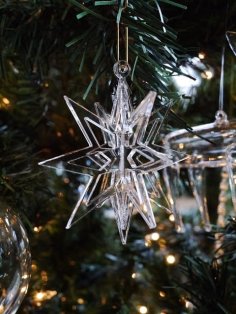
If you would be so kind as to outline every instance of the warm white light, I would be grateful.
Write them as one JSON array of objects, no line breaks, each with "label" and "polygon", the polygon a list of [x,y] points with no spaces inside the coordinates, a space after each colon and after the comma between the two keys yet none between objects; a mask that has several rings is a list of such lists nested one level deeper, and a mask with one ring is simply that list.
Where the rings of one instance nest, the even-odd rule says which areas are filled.
[{"label": "warm white light", "polygon": [[139,312],[140,314],[144,314],[148,313],[148,310],[146,306],[140,306],[139,308]]},{"label": "warm white light", "polygon": [[174,264],[176,261],[176,259],[174,255],[170,254],[166,256],[166,262],[169,264]]},{"label": "warm white light", "polygon": [[153,241],[157,241],[160,237],[159,233],[155,232],[151,234],[151,238]]},{"label": "warm white light", "polygon": [[199,52],[198,56],[200,60],[206,59],[205,58],[205,53],[203,52]]},{"label": "warm white light", "polygon": [[8,100],[5,96],[4,98],[3,96],[2,101],[5,105],[9,105],[10,103],[9,98]]},{"label": "warm white light", "polygon": [[136,273],[132,273],[131,277],[134,279],[137,278],[137,274]]},{"label": "warm white light", "polygon": [[43,292],[37,292],[35,295],[35,300],[40,301],[42,301],[44,299],[45,295],[45,293]]},{"label": "warm white light", "polygon": [[77,303],[81,305],[85,303],[85,300],[82,298],[78,298]]},{"label": "warm white light", "polygon": [[34,227],[33,229],[35,233],[36,231],[36,233],[41,232],[39,231],[43,228],[41,227]]},{"label": "warm white light", "polygon": [[37,269],[37,265],[33,263],[31,266],[32,271],[36,271]]},{"label": "warm white light", "polygon": [[205,71],[201,74],[202,77],[208,80],[212,79],[214,75],[212,70],[209,69]]},{"label": "warm white light", "polygon": [[146,247],[150,247],[151,246],[151,242],[149,241],[145,241],[145,245]]},{"label": "warm white light", "polygon": [[169,221],[174,222],[175,220],[175,218],[173,214],[172,214],[170,215],[169,216]]},{"label": "warm white light", "polygon": [[51,290],[45,290],[47,291],[42,291],[36,292],[34,296],[34,300],[36,301],[39,306],[40,304],[39,302],[47,300],[49,300],[55,296],[57,295],[57,291]]},{"label": "warm white light", "polygon": [[163,291],[160,291],[159,293],[160,297],[164,298],[166,295],[167,294]]}]

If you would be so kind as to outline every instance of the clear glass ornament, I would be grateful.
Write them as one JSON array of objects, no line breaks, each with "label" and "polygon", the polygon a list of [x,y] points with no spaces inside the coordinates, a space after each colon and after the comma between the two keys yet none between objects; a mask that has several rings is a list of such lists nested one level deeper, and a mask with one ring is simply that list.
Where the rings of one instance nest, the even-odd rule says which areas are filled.
[{"label": "clear glass ornament", "polygon": [[[210,201],[208,190],[211,184],[209,177],[219,181],[219,192],[217,196],[217,201],[212,202],[211,207],[217,207],[217,223],[223,227],[227,213],[229,214],[231,208],[229,207],[229,212],[227,212],[227,205],[226,168],[227,164],[226,155],[226,150],[229,145],[235,142],[236,132],[236,120],[229,121],[226,114],[223,109],[224,105],[224,65],[225,49],[223,46],[221,64],[221,70],[219,94],[219,109],[216,113],[214,122],[194,127],[190,131],[182,130],[172,132],[166,136],[165,141],[166,149],[177,149],[190,156],[179,164],[177,170],[172,168],[165,172],[165,180],[167,184],[169,198],[172,205],[172,210],[177,213],[180,213],[181,207],[178,208],[178,201],[187,191],[191,199],[195,201],[194,210],[200,211],[201,223],[207,232],[211,229],[208,209]],[[185,175],[185,192],[181,191],[173,178],[172,172],[176,172],[179,183]],[[179,226],[184,226],[180,216]],[[210,194],[216,193],[213,190]],[[192,208],[187,209],[192,212]]]},{"label": "clear glass ornament", "polygon": [[156,224],[153,210],[159,207],[169,209],[168,201],[163,192],[157,171],[165,168],[178,162],[187,156],[176,151],[170,150],[167,155],[164,148],[156,144],[162,123],[170,108],[172,103],[153,110],[156,92],[150,91],[135,109],[130,101],[129,88],[125,78],[131,71],[126,61],[120,61],[114,65],[114,73],[118,79],[117,87],[112,97],[112,108],[109,114],[99,103],[95,103],[95,114],[77,103],[65,96],[66,103],[88,144],[86,148],[81,149],[41,162],[40,165],[72,172],[77,175],[78,181],[83,182],[78,201],[67,224],[67,228],[96,208],[99,208],[106,204],[113,208],[122,243],[126,243],[132,215],[135,211],[139,213],[150,228],[154,228]]},{"label": "clear glass ornament", "polygon": [[31,258],[28,239],[23,225],[20,219],[7,207],[1,203],[0,214],[0,313],[7,314],[14,314],[18,309],[25,295],[26,295],[30,278],[31,262]]},{"label": "clear glass ornament", "polygon": [[[208,210],[206,186],[210,182],[206,183],[206,177],[209,177],[210,173],[220,180],[221,172],[225,172],[225,168],[227,164],[225,155],[227,146],[231,144],[235,141],[236,133],[236,120],[228,121],[225,113],[221,111],[217,112],[215,122],[198,126],[192,128],[192,134],[186,130],[180,130],[172,132],[165,137],[165,144],[167,149],[179,150],[187,154],[188,158],[181,162],[175,169],[171,168],[166,171],[166,179],[169,183],[168,189],[170,199],[175,211],[181,212],[181,208],[177,206],[178,200],[182,197],[188,195],[189,198],[194,198],[195,204],[191,203],[188,211],[199,210],[201,215],[201,223],[206,230],[210,230],[210,222]],[[181,190],[178,182],[184,179],[182,178],[185,177],[185,188]],[[175,172],[179,181],[174,180],[171,172]],[[215,168],[216,172],[209,170]],[[218,213],[220,216],[220,208],[218,208]],[[222,224],[222,216],[220,219]],[[217,208],[219,205],[218,201]]]},{"label": "clear glass ornament", "polygon": [[236,143],[233,143],[227,147],[226,151],[227,169],[229,178],[229,182],[232,195],[233,207],[234,205],[234,210],[236,213]]}]

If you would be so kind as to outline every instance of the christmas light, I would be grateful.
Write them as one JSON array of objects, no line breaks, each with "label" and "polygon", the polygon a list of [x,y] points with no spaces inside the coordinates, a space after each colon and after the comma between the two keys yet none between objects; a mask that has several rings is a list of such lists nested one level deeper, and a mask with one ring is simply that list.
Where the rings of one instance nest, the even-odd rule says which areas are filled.
[{"label": "christmas light", "polygon": [[160,297],[164,298],[166,295],[167,294],[163,291],[160,291],[159,293]]},{"label": "christmas light", "polygon": [[31,266],[32,271],[36,271],[37,270],[37,266],[34,262]]},{"label": "christmas light", "polygon": [[78,304],[83,305],[85,302],[86,301],[82,298],[78,298],[77,301]]},{"label": "christmas light", "polygon": [[7,109],[10,105],[10,100],[8,98],[4,97],[1,99],[0,106],[0,108]]},{"label": "christmas light", "polygon": [[204,52],[199,52],[198,56],[200,60],[201,60],[205,59],[205,55],[206,56]]},{"label": "christmas light", "polygon": [[140,314],[144,314],[148,313],[148,308],[147,307],[142,305],[143,306],[139,306],[139,312]]},{"label": "christmas light", "polygon": [[166,260],[167,264],[175,264],[176,260],[175,256],[171,254],[170,254],[166,256]]},{"label": "christmas light", "polygon": [[151,234],[151,240],[156,241],[160,238],[160,237],[159,233],[155,232]]},{"label": "christmas light", "polygon": [[205,70],[201,75],[202,77],[208,80],[212,79],[214,75],[214,74],[213,70],[209,69],[207,70]]},{"label": "christmas light", "polygon": [[137,278],[137,274],[136,273],[132,273],[131,277],[134,279]]},{"label": "christmas light", "polygon": [[174,222],[175,220],[174,215],[172,213],[169,217],[169,221]]},{"label": "christmas light", "polygon": [[3,96],[2,101],[5,105],[9,105],[10,103],[9,98],[8,100],[5,96],[4,98]]},{"label": "christmas light", "polygon": [[43,292],[37,292],[35,295],[34,299],[36,300],[34,301],[42,301],[44,299],[45,295],[45,293]]},{"label": "christmas light", "polygon": [[51,290],[47,290],[45,291],[39,291],[34,294],[33,299],[34,300],[36,305],[39,306],[41,306],[42,302],[48,300],[49,300],[55,296],[57,295],[57,291]]},{"label": "christmas light", "polygon": [[38,233],[42,230],[42,226],[37,226],[39,227],[36,226],[33,228],[34,232]]}]

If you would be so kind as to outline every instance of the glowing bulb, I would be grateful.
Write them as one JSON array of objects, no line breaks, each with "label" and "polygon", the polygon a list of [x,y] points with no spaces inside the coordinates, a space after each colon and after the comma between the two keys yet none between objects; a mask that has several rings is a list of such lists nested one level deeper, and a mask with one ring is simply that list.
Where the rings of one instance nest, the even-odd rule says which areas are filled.
[{"label": "glowing bulb", "polygon": [[164,298],[166,295],[167,294],[163,291],[160,291],[159,293],[160,297]]},{"label": "glowing bulb", "polygon": [[139,312],[140,314],[144,314],[148,313],[148,310],[146,306],[140,306],[139,308]]},{"label": "glowing bulb", "polygon": [[9,105],[10,103],[9,98],[8,100],[5,96],[4,98],[3,96],[2,101],[5,105]]},{"label": "glowing bulb", "polygon": [[33,263],[31,266],[32,271],[36,271],[37,269],[37,265]]},{"label": "glowing bulb", "polygon": [[37,292],[35,295],[35,300],[40,301],[42,301],[44,299],[45,295],[45,293],[43,292]]},{"label": "glowing bulb", "polygon": [[85,300],[82,298],[78,298],[77,301],[77,303],[81,305],[85,303]]},{"label": "glowing bulb", "polygon": [[34,232],[38,233],[38,231],[39,233],[42,228],[42,226],[38,226],[40,227],[35,227],[33,228]]},{"label": "glowing bulb", "polygon": [[213,77],[213,71],[209,69],[205,71],[201,74],[202,77],[208,80],[212,79]]},{"label": "glowing bulb", "polygon": [[166,256],[166,262],[169,264],[174,264],[176,261],[176,259],[174,255],[169,254],[169,255]]},{"label": "glowing bulb", "polygon": [[151,238],[153,241],[157,241],[160,237],[159,233],[155,232],[151,234]]},{"label": "glowing bulb", "polygon": [[137,274],[136,273],[132,273],[131,277],[134,279],[137,278]]},{"label": "glowing bulb", "polygon": [[174,215],[172,213],[169,217],[169,221],[174,222],[175,220]]},{"label": "glowing bulb", "polygon": [[204,52],[199,52],[198,56],[200,60],[201,60],[205,59],[205,55],[206,56]]},{"label": "glowing bulb", "polygon": [[147,247],[151,247],[151,242],[149,241],[145,241],[145,246]]}]

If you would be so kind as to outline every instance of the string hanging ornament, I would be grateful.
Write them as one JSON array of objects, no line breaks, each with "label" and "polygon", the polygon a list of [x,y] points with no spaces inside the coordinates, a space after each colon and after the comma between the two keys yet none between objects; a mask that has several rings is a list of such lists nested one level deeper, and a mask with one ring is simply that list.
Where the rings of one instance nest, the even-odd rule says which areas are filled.
[{"label": "string hanging ornament", "polygon": [[[185,154],[172,150],[165,152],[165,148],[156,144],[162,124],[170,109],[172,102],[153,111],[154,104],[157,93],[151,90],[135,109],[132,103],[126,78],[130,72],[130,67],[128,63],[128,27],[125,28],[126,60],[120,60],[120,24],[117,23],[117,61],[113,67],[114,73],[118,80],[116,90],[112,97],[112,107],[111,112],[107,112],[99,103],[95,103],[93,112],[64,95],[64,98],[68,107],[87,142],[88,146],[50,159],[39,163],[44,166],[71,172],[77,175],[83,186],[80,190],[79,198],[65,228],[69,228],[75,223],[93,210],[106,205],[113,208],[122,243],[126,244],[132,215],[135,211],[139,213],[150,228],[156,228],[156,222],[153,210],[159,207],[169,211],[170,206],[161,186],[158,171],[174,164],[185,158]],[[160,109],[162,113],[161,117],[156,114]],[[124,7],[128,6],[127,0]]]}]

